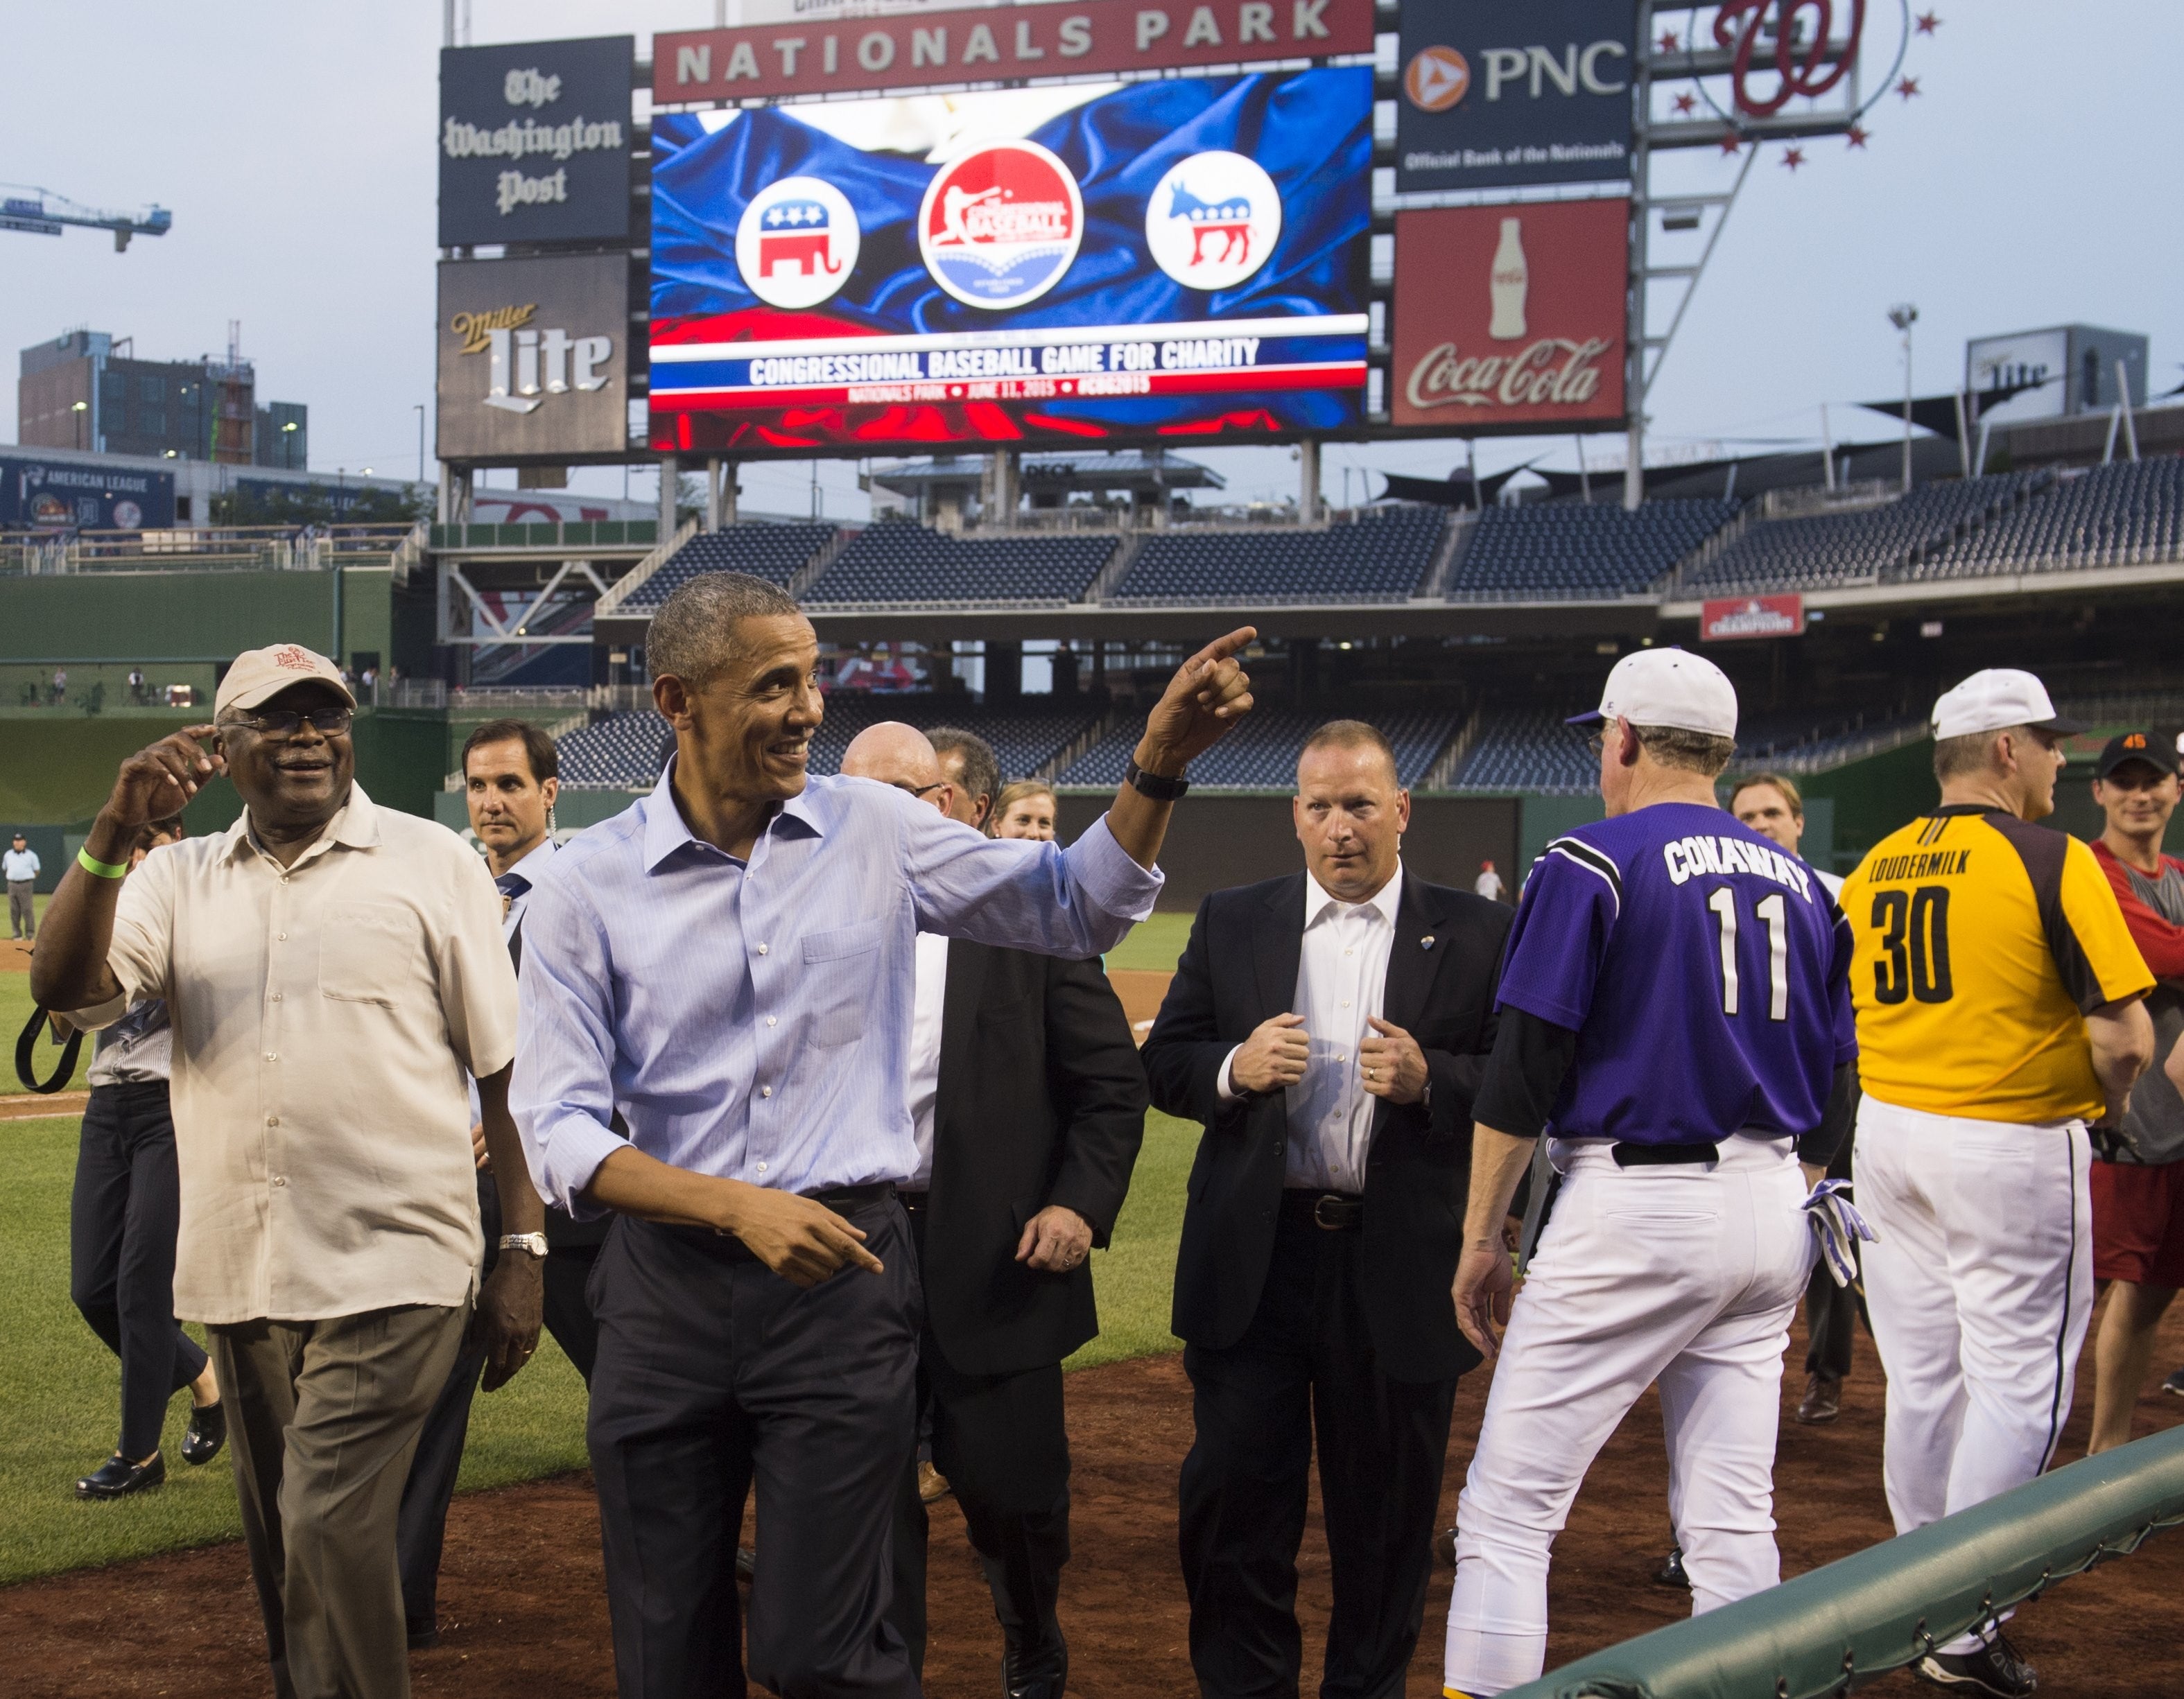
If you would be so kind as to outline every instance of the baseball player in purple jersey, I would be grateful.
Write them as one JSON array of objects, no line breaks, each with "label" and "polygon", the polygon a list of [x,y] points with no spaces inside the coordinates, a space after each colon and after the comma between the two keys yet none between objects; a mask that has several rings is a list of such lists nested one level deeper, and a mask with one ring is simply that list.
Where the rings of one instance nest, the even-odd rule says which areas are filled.
[{"label": "baseball player in purple jersey", "polygon": [[[1708,660],[1672,648],[1629,655],[1611,671],[1599,710],[1573,722],[1598,725],[1605,818],[1550,843],[1527,883],[1504,962],[1498,1038],[1478,1098],[1465,1240],[1453,1294],[1463,1332],[1491,1356],[1507,1317],[1478,1445],[1459,1504],[1445,1684],[1452,1696],[1494,1694],[1540,1675],[1546,1648],[1549,1552],[1591,1462],[1646,1387],[1659,1382],[1670,1458],[1669,1512],[1683,1544],[1696,1612],[1749,1595],[1778,1581],[1771,1482],[1784,1347],[1813,1260],[1797,1156],[1822,1160],[1847,1121],[1856,1040],[1847,984],[1850,929],[1813,870],[1720,809],[1713,784],[1733,752],[1737,705],[1730,681]],[[1516,1187],[1543,1133],[1563,1186],[1514,1306],[1502,1225]]]}]

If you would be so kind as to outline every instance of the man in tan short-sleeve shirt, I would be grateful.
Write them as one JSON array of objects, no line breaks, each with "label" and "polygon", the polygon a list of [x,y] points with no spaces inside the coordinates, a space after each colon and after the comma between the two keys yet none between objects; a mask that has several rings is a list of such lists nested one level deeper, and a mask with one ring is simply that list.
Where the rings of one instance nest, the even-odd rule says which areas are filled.
[{"label": "man in tan short-sleeve shirt", "polygon": [[[409,1689],[393,1543],[399,1496],[421,1420],[473,1323],[484,1333],[489,1390],[518,1369],[536,1344],[543,1219],[504,1101],[515,1039],[515,989],[493,883],[478,857],[443,827],[376,805],[354,782],[351,694],[330,661],[284,644],[239,657],[218,691],[214,725],[191,727],[131,757],[55,898],[34,965],[34,994],[95,1026],[148,996],[167,1000],[175,1031],[172,1089],[181,1199],[176,1312],[209,1326],[230,1418],[248,1542],[282,1699],[399,1699]],[[247,805],[231,830],[156,851],[124,888],[110,874],[140,821],[172,813],[224,770]],[[482,1255],[465,1076],[478,1076],[510,1250],[479,1293]]]}]

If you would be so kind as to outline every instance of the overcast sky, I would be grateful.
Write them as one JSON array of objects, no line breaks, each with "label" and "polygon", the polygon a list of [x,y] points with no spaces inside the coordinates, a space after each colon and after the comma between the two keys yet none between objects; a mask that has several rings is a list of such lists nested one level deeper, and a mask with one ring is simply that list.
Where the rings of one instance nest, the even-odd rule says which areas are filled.
[{"label": "overcast sky", "polygon": [[[231,318],[259,373],[259,396],[309,404],[313,465],[415,476],[417,404],[432,393],[438,4],[422,0],[342,5],[223,0],[209,8],[114,0],[94,7],[0,0],[9,64],[0,114],[0,178],[121,209],[155,201],[173,211],[173,231],[117,256],[103,232],[72,231],[60,240],[0,231],[0,342],[15,349],[81,325],[133,337],[140,357],[181,359],[224,347]],[[1919,304],[1916,380],[1922,393],[1956,384],[1966,337],[2077,320],[2149,333],[2155,391],[2180,382],[2184,232],[2163,175],[2182,22],[2176,0],[2105,0],[2083,9],[2040,0],[1924,0],[1943,22],[1910,49],[1919,97],[1881,101],[1864,152],[1821,141],[1794,175],[1770,147],[1755,168],[1653,393],[1656,442],[1817,437],[1819,405],[1900,393],[1903,367],[1885,309],[1899,299]],[[649,31],[710,25],[710,0],[610,5],[568,0],[471,0],[476,42],[636,31],[644,56]],[[1455,443],[1329,445],[1324,487],[1340,500],[1344,466],[1445,474],[1464,454]],[[1234,497],[1293,494],[1295,475],[1284,450],[1214,454]],[[807,465],[745,469],[746,505],[796,511],[807,505]],[[1551,465],[1574,464],[1568,441],[1481,443],[1483,471],[1547,451]],[[831,515],[854,514],[854,467],[825,469]],[[1892,48],[1894,5],[1880,0],[1870,31]],[[593,473],[586,482],[618,490],[620,474]]]}]

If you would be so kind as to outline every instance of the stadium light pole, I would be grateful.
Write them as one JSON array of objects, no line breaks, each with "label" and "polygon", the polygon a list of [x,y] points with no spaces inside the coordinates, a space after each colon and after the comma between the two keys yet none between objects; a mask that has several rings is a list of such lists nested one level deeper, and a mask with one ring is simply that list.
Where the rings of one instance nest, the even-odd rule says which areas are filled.
[{"label": "stadium light pole", "polygon": [[1907,495],[1911,492],[1913,481],[1912,454],[1912,418],[1914,397],[1912,328],[1919,315],[1914,304],[1900,303],[1888,309],[1888,320],[1902,334],[1905,382],[1902,468],[1903,493]]}]

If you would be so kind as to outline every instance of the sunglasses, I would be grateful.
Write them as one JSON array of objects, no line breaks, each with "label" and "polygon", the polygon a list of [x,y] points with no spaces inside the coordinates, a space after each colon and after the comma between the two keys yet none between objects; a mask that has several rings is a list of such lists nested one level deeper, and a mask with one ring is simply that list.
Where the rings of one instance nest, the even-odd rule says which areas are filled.
[{"label": "sunglasses", "polygon": [[255,715],[239,714],[223,722],[223,727],[247,729],[270,738],[283,739],[295,736],[306,721],[322,735],[333,736],[348,731],[353,723],[354,711],[345,706],[310,710],[275,710]]}]

